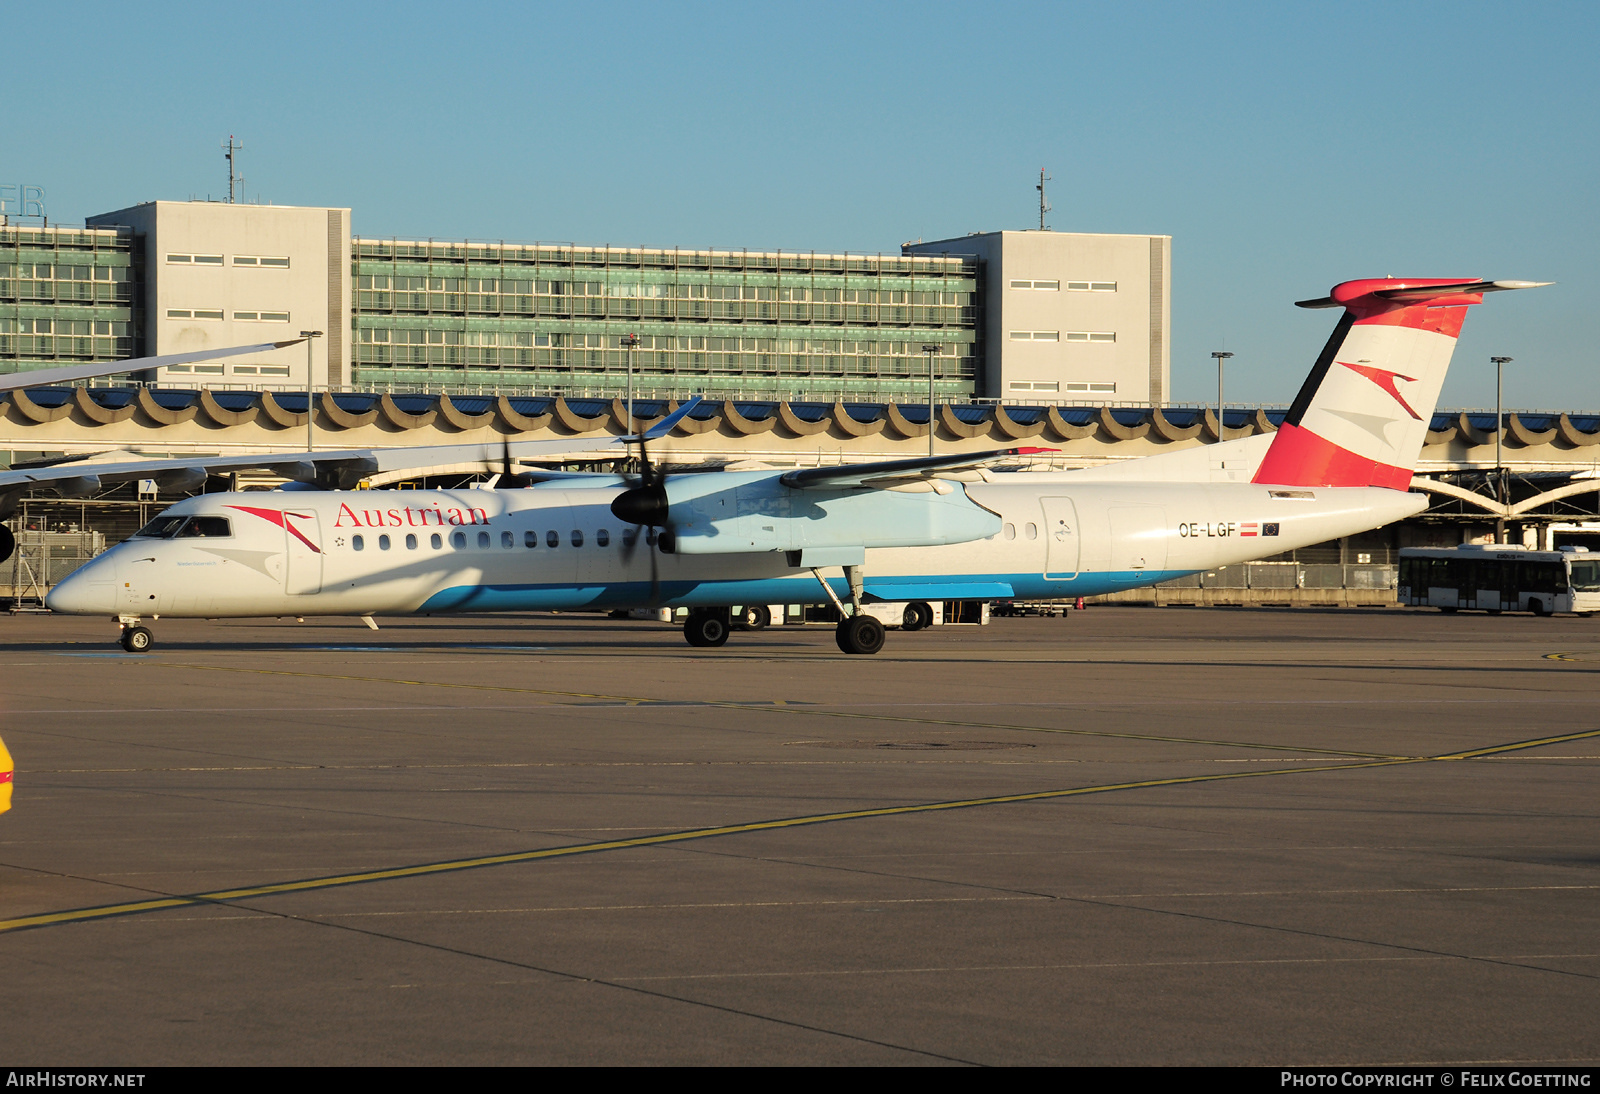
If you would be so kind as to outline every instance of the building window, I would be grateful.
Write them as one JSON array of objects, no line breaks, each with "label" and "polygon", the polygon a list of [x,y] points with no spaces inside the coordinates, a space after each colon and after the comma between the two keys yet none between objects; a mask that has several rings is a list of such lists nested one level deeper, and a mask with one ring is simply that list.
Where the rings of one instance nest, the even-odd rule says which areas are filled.
[{"label": "building window", "polygon": [[1066,332],[1066,341],[1073,342],[1116,343],[1116,334],[1113,332]]},{"label": "building window", "polygon": [[240,256],[234,256],[232,262],[234,266],[248,267],[288,268],[291,263],[288,257]]},{"label": "building window", "polygon": [[1116,292],[1118,283],[1114,282],[1069,281],[1066,288],[1070,291]]},{"label": "building window", "polygon": [[1048,392],[1058,392],[1060,388],[1059,382],[1040,382],[1012,381],[1008,383],[1008,390],[1023,392],[1031,391]]},{"label": "building window", "polygon": [[1059,280],[1012,280],[1009,287],[1015,290],[1050,291],[1059,291],[1061,286]]},{"label": "building window", "polygon": [[1113,382],[1069,382],[1066,386],[1067,392],[1084,392],[1102,394],[1116,393],[1117,385]]},{"label": "building window", "polygon": [[[1056,342],[1060,340],[1060,331],[1010,331],[1010,341],[1033,341]],[[1069,334],[1069,340],[1073,337]]]},{"label": "building window", "polygon": [[234,321],[267,322],[288,322],[291,314],[287,312],[261,311],[234,311],[233,315]]}]

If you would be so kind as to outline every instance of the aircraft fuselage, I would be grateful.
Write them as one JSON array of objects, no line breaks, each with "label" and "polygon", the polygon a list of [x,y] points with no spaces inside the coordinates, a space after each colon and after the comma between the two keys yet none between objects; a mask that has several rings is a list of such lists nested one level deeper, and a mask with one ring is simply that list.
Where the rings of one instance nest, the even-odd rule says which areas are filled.
[{"label": "aircraft fuselage", "polygon": [[[162,516],[214,518],[207,527],[196,521],[174,538],[135,536],[99,556],[56,586],[46,602],[58,612],[112,616],[241,617],[289,615],[398,615],[436,611],[566,610],[825,602],[828,596],[797,552],[664,554],[634,527],[621,526],[609,508],[619,489],[610,488],[419,491],[284,491],[207,494],[172,505]],[[1289,488],[1243,483],[1075,483],[1063,476],[1040,482],[1020,474],[963,488],[996,532],[984,538],[938,546],[868,548],[863,569],[869,600],[1067,598],[1112,592],[1279,553],[1390,523],[1423,510],[1424,497],[1383,488]],[[849,596],[838,566],[824,573],[838,595]]]}]

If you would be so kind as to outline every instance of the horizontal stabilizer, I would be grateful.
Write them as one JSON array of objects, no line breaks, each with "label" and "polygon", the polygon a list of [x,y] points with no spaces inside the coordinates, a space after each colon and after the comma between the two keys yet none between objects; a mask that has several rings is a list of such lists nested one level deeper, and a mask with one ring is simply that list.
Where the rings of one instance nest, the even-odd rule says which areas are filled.
[{"label": "horizontal stabilizer", "polygon": [[[1376,289],[1367,294],[1380,300],[1411,303],[1436,299],[1442,296],[1466,294],[1480,296],[1489,292],[1516,290],[1547,286],[1555,283],[1512,280],[1458,282],[1447,280],[1412,280],[1402,283],[1389,282],[1397,287]],[[1331,296],[1295,302],[1297,307],[1315,309],[1347,306],[1351,299],[1337,299]],[[1360,285],[1366,282],[1350,282],[1345,285]],[[1479,301],[1461,301],[1461,303],[1473,303]]]}]

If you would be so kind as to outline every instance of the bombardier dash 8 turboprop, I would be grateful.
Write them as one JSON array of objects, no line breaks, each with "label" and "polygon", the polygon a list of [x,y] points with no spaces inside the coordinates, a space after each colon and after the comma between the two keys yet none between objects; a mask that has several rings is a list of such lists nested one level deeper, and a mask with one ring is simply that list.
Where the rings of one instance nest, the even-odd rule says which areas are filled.
[{"label": "bombardier dash 8 turboprop", "polygon": [[[1531,287],[1534,283],[1467,279],[1370,279],[1342,283],[1305,307],[1343,307],[1344,313],[1278,430],[1272,434],[1077,472],[996,472],[987,465],[1029,450],[780,471],[659,474],[646,459],[640,477],[551,474],[528,488],[407,491],[308,490],[200,495],[171,506],[139,533],[73,573],[46,597],[53,611],[115,617],[129,650],[149,648],[145,616],[397,615],[424,612],[687,606],[689,644],[716,647],[728,638],[730,604],[835,603],[839,608],[838,644],[847,653],[875,653],[885,641],[882,623],[861,610],[864,602],[1016,597],[1069,598],[1141,586],[1375,528],[1424,510],[1426,498],[1407,489],[1467,308],[1493,291]],[[1243,462],[1250,481],[1228,481],[1213,469]]]}]

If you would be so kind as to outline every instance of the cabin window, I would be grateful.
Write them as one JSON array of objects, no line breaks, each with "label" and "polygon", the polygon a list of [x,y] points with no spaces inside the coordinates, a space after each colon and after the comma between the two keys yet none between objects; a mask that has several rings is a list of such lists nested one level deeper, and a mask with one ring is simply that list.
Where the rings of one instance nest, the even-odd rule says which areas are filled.
[{"label": "cabin window", "polygon": [[479,532],[477,538],[477,544],[480,549],[486,549],[490,547],[490,535],[486,532]]},{"label": "cabin window", "polygon": [[436,533],[431,536],[431,547],[436,550],[441,549],[442,545],[442,537]]},{"label": "cabin window", "polygon": [[537,548],[539,540],[538,533],[532,530],[529,530],[524,533],[524,545],[528,548]]},{"label": "cabin window", "polygon": [[351,543],[353,550],[358,551],[364,550],[364,537],[358,534],[352,537]]},{"label": "cabin window", "polygon": [[559,533],[551,529],[546,536],[546,543],[548,547],[555,548],[559,546],[560,540]]},{"label": "cabin window", "polygon": [[515,543],[513,532],[508,531],[501,532],[501,544],[503,548],[509,549],[514,547]]},{"label": "cabin window", "polygon": [[603,528],[598,530],[595,535],[595,542],[598,547],[607,547],[609,544],[609,531]]},{"label": "cabin window", "polygon": [[453,533],[451,539],[452,547],[456,549],[465,549],[467,545],[466,537],[463,532],[458,531]]},{"label": "cabin window", "polygon": [[405,542],[406,548],[409,550],[415,550],[418,545],[416,536],[413,534],[407,534]]},{"label": "cabin window", "polygon": [[1003,526],[1002,533],[1005,540],[1014,540],[1016,537],[1016,528],[1014,524],[1006,522]]},{"label": "cabin window", "polygon": [[1033,540],[1037,539],[1038,533],[1038,528],[1036,524],[1030,522],[1025,525],[1025,538],[1029,540]]},{"label": "cabin window", "polygon": [[571,531],[571,543],[573,547],[582,547],[584,538],[580,529]]}]

